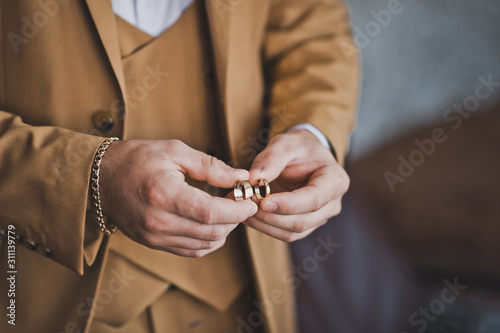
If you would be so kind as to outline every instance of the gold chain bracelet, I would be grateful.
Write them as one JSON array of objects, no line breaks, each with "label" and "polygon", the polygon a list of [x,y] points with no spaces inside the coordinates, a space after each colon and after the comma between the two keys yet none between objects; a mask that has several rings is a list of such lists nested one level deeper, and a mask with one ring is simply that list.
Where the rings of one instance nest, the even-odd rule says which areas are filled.
[{"label": "gold chain bracelet", "polygon": [[104,140],[99,147],[94,157],[92,169],[92,176],[91,174],[92,186],[91,184],[92,192],[93,203],[95,210],[98,224],[101,230],[104,234],[108,236],[115,232],[117,228],[116,226],[112,224],[106,225],[103,214],[101,201],[100,190],[100,168],[104,154],[109,147],[114,141],[118,141],[120,139],[115,137],[111,137]]}]

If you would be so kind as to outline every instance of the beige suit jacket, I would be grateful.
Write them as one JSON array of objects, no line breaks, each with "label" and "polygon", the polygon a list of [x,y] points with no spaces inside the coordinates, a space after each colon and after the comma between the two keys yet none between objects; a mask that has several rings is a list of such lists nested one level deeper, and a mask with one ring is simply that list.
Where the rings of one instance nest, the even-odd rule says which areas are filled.
[{"label": "beige suit jacket", "polygon": [[[95,223],[86,222],[86,204],[92,158],[104,136],[117,135],[124,139],[162,137],[162,133],[138,131],[135,125],[142,115],[126,112],[130,97],[126,93],[115,23],[110,1],[100,0],[77,0],[18,1],[0,0],[0,167],[0,230],[5,231],[12,224],[18,236],[16,251],[17,286],[16,291],[16,327],[7,326],[4,314],[0,326],[18,332],[85,332],[96,314],[84,306],[89,299],[91,303],[102,280],[102,266],[107,259],[110,240],[102,236]],[[218,92],[220,121],[227,152],[236,166],[248,168],[255,151],[249,139],[265,132],[268,125],[272,136],[296,124],[311,123],[326,135],[341,162],[347,149],[348,136],[353,124],[359,79],[357,54],[351,40],[345,6],[338,0],[206,0]],[[286,245],[249,228],[246,233],[258,298],[276,303],[272,311],[265,311],[265,327],[270,332],[292,332],[294,323],[292,281]],[[141,305],[140,296],[156,297],[154,285],[148,284],[149,274],[138,269],[137,300],[130,303],[130,315]],[[104,134],[94,126],[93,115],[99,111],[109,112],[118,121],[113,132]],[[2,275],[7,264],[7,239],[3,237],[1,249]],[[2,294],[0,308],[6,309],[8,300]],[[1,286],[7,286],[3,275]],[[283,302],[274,300],[278,294]]]}]

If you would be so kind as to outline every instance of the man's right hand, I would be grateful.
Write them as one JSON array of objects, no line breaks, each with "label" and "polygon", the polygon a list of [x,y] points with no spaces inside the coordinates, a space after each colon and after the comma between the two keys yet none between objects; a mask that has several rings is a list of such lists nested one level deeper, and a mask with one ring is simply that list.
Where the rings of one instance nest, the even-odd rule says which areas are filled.
[{"label": "man's right hand", "polygon": [[194,149],[177,140],[127,140],[114,142],[108,149],[102,161],[100,173],[100,187],[103,212],[129,238],[148,247],[187,257],[201,257],[218,249],[224,244],[227,236],[238,224],[257,212],[257,206],[254,202],[245,200],[237,202],[226,198],[214,197],[199,189],[188,185],[185,180],[185,175],[197,180],[204,181],[213,186],[223,188],[231,188],[237,179],[249,179],[248,171],[233,169],[221,161]]}]

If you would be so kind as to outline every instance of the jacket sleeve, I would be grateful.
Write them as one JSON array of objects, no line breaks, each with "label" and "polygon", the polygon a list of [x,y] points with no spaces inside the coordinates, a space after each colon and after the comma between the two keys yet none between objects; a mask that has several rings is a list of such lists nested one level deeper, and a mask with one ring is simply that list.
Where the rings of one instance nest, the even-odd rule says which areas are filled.
[{"label": "jacket sleeve", "polygon": [[88,187],[93,157],[103,138],[56,127],[37,127],[24,124],[20,117],[0,110],[0,230],[6,231],[9,225],[13,225],[19,242],[77,272],[83,275],[84,259],[89,265],[94,261],[102,238],[96,222],[88,216],[89,223],[85,224]]},{"label": "jacket sleeve", "polygon": [[269,105],[268,114],[271,121],[271,136],[278,134],[295,125],[309,122],[326,135],[336,153],[338,160],[342,164],[348,147],[349,134],[354,124],[355,112],[358,97],[359,73],[358,51],[351,37],[346,6],[339,0],[274,0],[272,2],[264,47],[264,52],[269,93]]}]

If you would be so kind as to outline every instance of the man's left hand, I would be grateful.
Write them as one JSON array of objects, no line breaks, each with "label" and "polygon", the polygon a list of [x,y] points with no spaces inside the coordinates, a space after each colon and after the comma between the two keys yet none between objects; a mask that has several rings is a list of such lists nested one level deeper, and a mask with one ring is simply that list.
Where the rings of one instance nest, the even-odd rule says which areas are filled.
[{"label": "man's left hand", "polygon": [[271,194],[261,202],[257,213],[246,220],[245,224],[273,237],[288,242],[304,238],[320,226],[326,223],[329,218],[339,214],[341,209],[341,199],[349,187],[349,177],[333,156],[332,152],[323,146],[315,136],[306,130],[297,130],[278,135],[271,140],[268,145],[255,159],[250,170],[250,182],[254,185],[259,178],[266,178],[271,184]]}]

